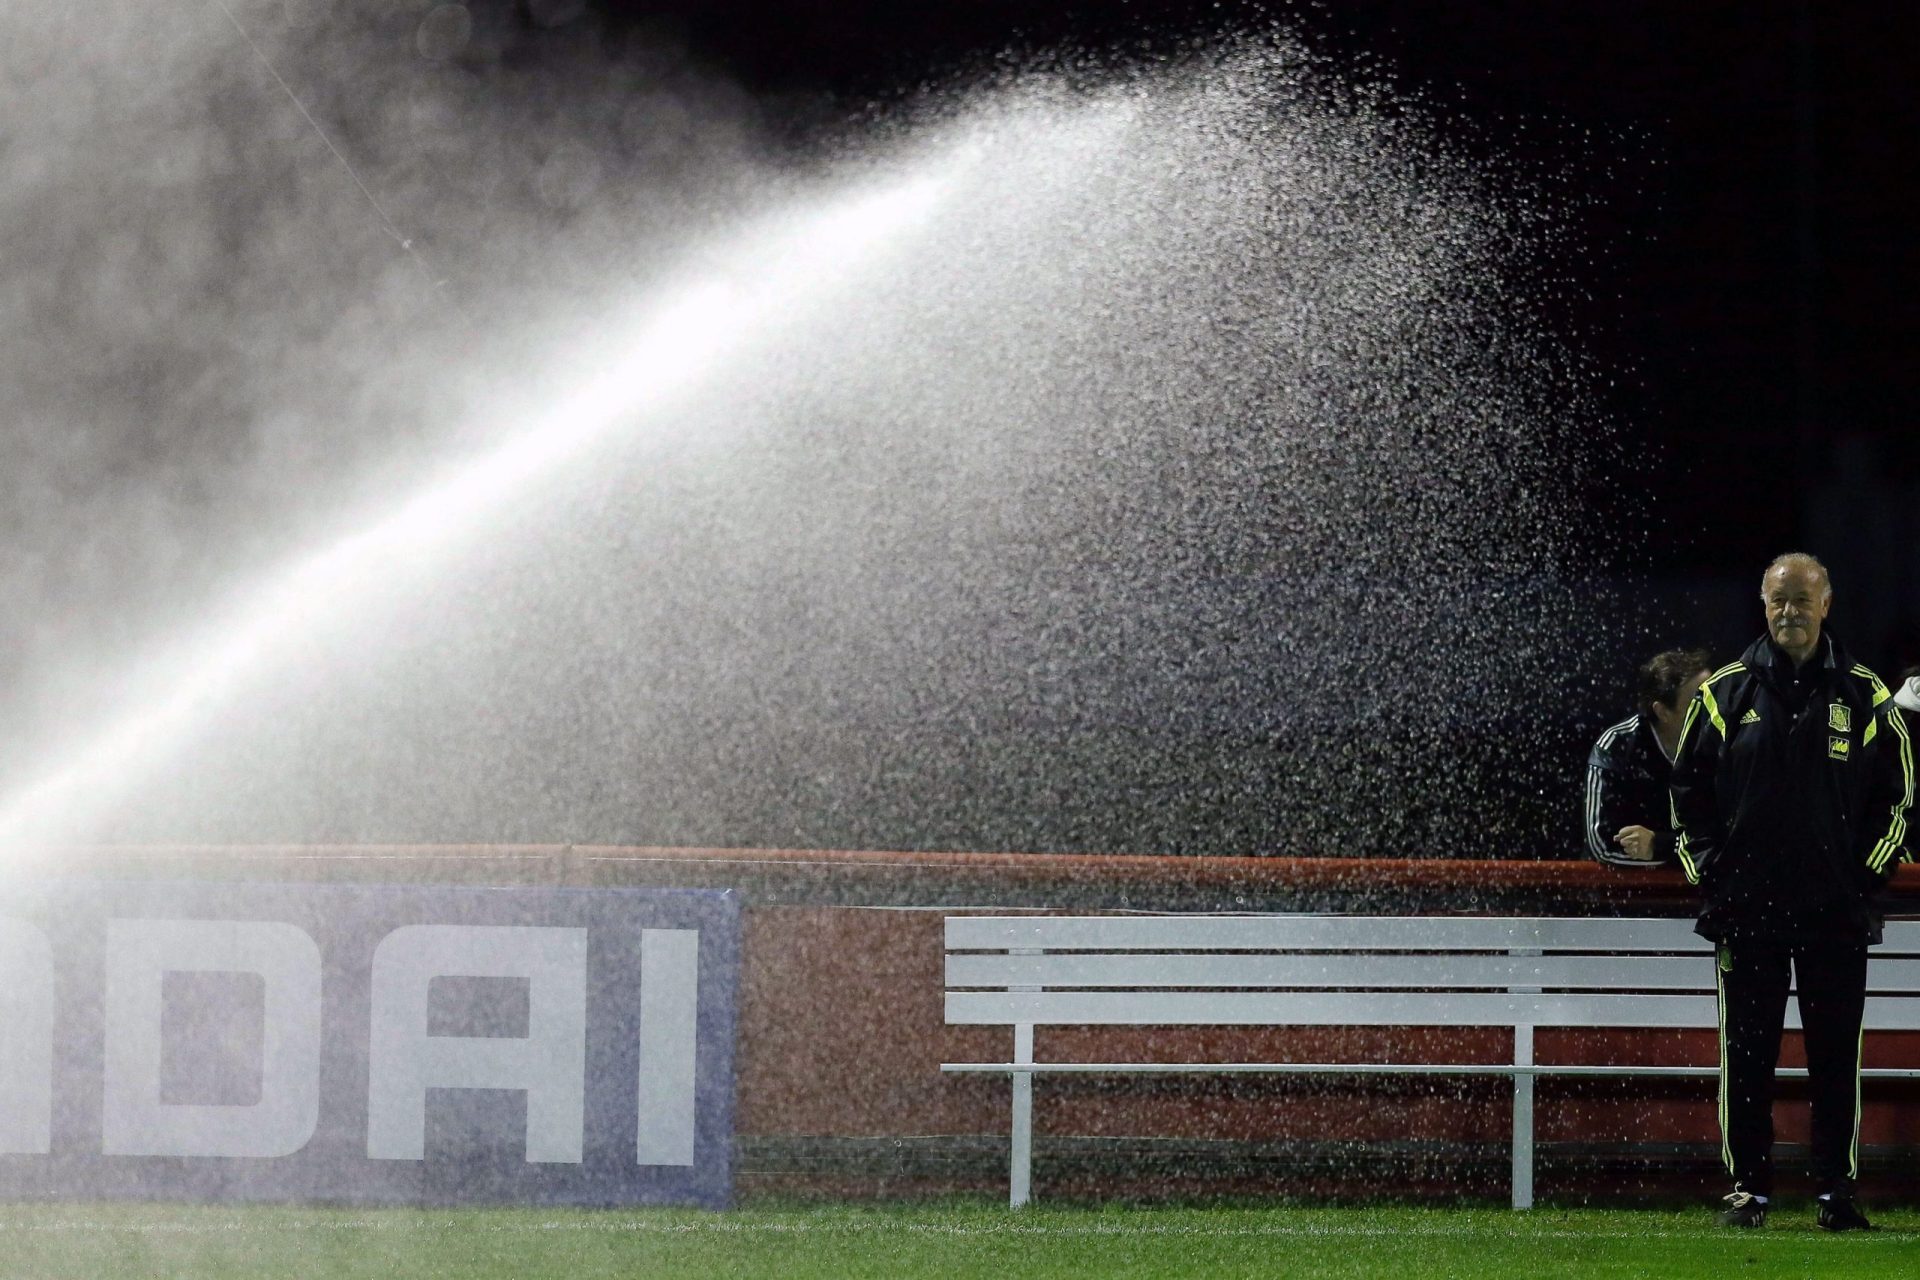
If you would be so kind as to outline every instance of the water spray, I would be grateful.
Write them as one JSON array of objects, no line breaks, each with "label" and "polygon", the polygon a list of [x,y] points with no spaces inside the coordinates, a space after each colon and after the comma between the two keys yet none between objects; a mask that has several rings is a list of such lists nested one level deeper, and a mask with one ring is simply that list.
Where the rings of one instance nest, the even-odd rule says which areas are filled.
[{"label": "water spray", "polygon": [[[1606,441],[1577,358],[1535,321],[1532,188],[1439,147],[1431,121],[1374,104],[1284,45],[1256,44],[1100,81],[1046,74],[937,99],[891,162],[859,143],[860,191],[790,216],[708,242],[674,288],[647,286],[642,315],[564,300],[562,315],[596,344],[546,361],[547,400],[503,387],[459,465],[220,611],[138,668],[112,713],[32,744],[0,795],[0,841],[363,839],[1284,852],[1449,848],[1471,812],[1483,846],[1539,841],[1541,805],[1483,813],[1489,786],[1534,795],[1557,747],[1534,715],[1513,720],[1484,757],[1459,758],[1460,732],[1552,695],[1591,607],[1570,576],[1588,536],[1565,499]],[[612,224],[557,298],[647,259],[660,219]],[[405,361],[342,364],[389,381],[367,425],[412,408]],[[1441,597],[1465,602],[1487,642],[1435,668],[1460,642]]]},{"label": "water spray", "polygon": [[973,153],[959,145],[925,158],[907,177],[870,185],[775,226],[754,228],[709,256],[729,265],[722,280],[695,280],[646,308],[635,332],[584,385],[486,454],[457,468],[386,515],[286,569],[156,667],[158,690],[150,699],[0,803],[0,846],[13,855],[73,829],[73,814],[81,805],[92,808],[188,735],[207,713],[260,670],[286,641],[350,608],[351,602],[402,564],[417,563],[472,527],[481,516],[537,477],[551,472],[616,430],[662,423],[674,400],[697,386],[727,355],[755,339],[794,306],[853,274],[927,219],[959,180]]}]

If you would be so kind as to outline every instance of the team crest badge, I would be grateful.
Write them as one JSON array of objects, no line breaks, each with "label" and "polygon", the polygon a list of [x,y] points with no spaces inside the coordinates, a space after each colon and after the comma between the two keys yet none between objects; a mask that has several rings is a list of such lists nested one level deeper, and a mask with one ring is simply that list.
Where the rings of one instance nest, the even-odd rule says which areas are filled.
[{"label": "team crest badge", "polygon": [[1835,703],[1829,705],[1829,728],[1835,732],[1844,733],[1849,732],[1851,727],[1849,706],[1841,703]]}]

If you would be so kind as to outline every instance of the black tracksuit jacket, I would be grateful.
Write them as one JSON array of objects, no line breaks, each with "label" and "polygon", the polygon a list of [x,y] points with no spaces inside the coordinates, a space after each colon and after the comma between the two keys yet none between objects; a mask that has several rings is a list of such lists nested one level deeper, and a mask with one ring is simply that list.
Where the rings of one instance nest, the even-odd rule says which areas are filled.
[{"label": "black tracksuit jacket", "polygon": [[[1641,867],[1673,864],[1676,838],[1670,827],[1669,784],[1671,769],[1647,714],[1637,714],[1603,731],[1589,754],[1584,825],[1588,851],[1597,861],[1616,866]],[[1628,825],[1643,825],[1653,832],[1651,861],[1631,859],[1615,842],[1615,834]]]},{"label": "black tracksuit jacket", "polygon": [[1680,867],[1702,892],[1698,932],[1711,939],[1836,937],[1878,940],[1878,922],[1873,899],[1898,861],[1911,860],[1906,818],[1914,797],[1914,749],[1908,729],[1882,683],[1827,634],[1806,666],[1796,672],[1787,656],[1764,636],[1706,682],[1689,708],[1671,778],[1672,815]]}]

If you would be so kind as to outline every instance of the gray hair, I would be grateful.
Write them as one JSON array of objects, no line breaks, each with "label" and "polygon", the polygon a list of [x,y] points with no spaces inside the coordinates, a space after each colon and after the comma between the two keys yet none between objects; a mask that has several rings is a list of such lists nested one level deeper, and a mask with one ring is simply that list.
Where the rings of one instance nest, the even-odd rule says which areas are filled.
[{"label": "gray hair", "polygon": [[1798,551],[1785,553],[1776,557],[1763,573],[1762,594],[1764,595],[1766,579],[1777,569],[1805,569],[1817,572],[1823,589],[1823,597],[1830,599],[1832,594],[1831,577],[1825,565],[1813,554]]}]

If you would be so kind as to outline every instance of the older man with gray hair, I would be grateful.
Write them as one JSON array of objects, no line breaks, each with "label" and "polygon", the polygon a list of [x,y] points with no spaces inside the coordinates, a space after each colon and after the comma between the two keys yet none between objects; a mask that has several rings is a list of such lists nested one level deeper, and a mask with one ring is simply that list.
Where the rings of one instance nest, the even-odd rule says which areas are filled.
[{"label": "older man with gray hair", "polygon": [[1736,1183],[1721,1221],[1736,1227],[1764,1226],[1773,1189],[1773,1086],[1791,977],[1796,979],[1811,1090],[1813,1166],[1819,1193],[1817,1223],[1830,1231],[1871,1229],[1852,1197],[1858,1162],[1860,1032],[1865,1003],[1867,947],[1881,938],[1874,898],[1899,861],[1910,860],[1906,818],[1914,792],[1914,753],[1908,729],[1883,683],[1822,629],[1834,594],[1826,568],[1813,556],[1793,552],[1769,564],[1760,589],[1768,632],[1701,686],[1684,722],[1670,782],[1677,859],[1702,896],[1697,932],[1715,942],[1722,1027],[1721,1113],[1724,1158]]}]

